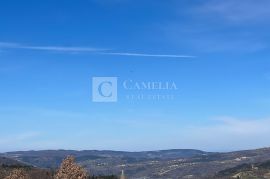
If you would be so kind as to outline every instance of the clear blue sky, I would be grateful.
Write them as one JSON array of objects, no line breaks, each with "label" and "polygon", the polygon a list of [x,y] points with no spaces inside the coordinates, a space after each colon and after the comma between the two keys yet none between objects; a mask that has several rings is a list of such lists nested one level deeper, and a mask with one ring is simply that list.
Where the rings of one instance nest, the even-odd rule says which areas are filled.
[{"label": "clear blue sky", "polygon": [[[266,0],[228,0],[224,1],[212,0],[167,0],[92,0],[62,1],[10,0],[0,1],[0,151],[51,149],[104,149],[138,151],[177,148],[193,148],[211,151],[225,151],[269,146],[270,124],[270,64],[269,60],[270,2]],[[115,103],[94,103],[91,99],[91,78],[97,76],[107,76],[118,77],[120,83],[128,78],[137,81],[174,81],[179,89],[172,93],[177,97],[173,100],[151,100],[131,101],[124,98],[126,91],[118,89],[119,100]]]}]

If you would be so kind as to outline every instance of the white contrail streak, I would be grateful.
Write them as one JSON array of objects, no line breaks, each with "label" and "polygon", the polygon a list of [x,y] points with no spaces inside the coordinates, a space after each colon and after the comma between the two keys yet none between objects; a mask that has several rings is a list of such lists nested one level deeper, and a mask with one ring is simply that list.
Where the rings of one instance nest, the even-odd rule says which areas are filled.
[{"label": "white contrail streak", "polygon": [[123,52],[108,52],[108,49],[104,49],[87,47],[76,47],[56,46],[32,46],[24,45],[16,43],[10,43],[0,42],[0,49],[18,49],[35,50],[61,52],[77,52],[77,53],[81,52],[85,52],[94,53],[100,55],[106,55],[125,56],[144,57],[148,57],[167,58],[195,58],[195,56],[186,55],[166,54],[155,54],[143,53]]}]

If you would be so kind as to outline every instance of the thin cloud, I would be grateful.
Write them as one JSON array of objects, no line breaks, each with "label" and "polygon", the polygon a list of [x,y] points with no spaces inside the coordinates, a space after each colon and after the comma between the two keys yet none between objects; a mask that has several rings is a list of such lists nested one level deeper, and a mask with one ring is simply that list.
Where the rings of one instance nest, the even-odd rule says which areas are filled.
[{"label": "thin cloud", "polygon": [[141,53],[121,52],[112,52],[114,51],[108,52],[110,50],[108,49],[95,48],[87,47],[76,47],[56,46],[32,46],[24,45],[16,43],[10,43],[0,42],[0,50],[3,49],[18,49],[33,50],[58,52],[71,53],[81,53],[83,52],[94,53],[98,55],[106,55],[125,56],[143,57],[147,57],[170,58],[193,58],[196,56],[186,55],[166,54],[155,54]]},{"label": "thin cloud", "polygon": [[269,144],[265,137],[270,135],[270,127],[269,129],[270,122],[270,118],[260,119],[241,119],[230,117],[217,117],[214,124],[195,126],[191,126],[186,128],[181,131],[181,136],[186,136],[181,139],[181,142],[185,144],[189,144],[191,148],[211,149],[213,151],[222,149],[223,150],[238,150],[250,148],[258,148],[263,147],[269,145]]},{"label": "thin cloud", "polygon": [[127,56],[148,57],[159,57],[174,58],[195,58],[195,56],[185,55],[179,55],[163,54],[150,54],[140,53],[136,53],[120,52],[106,52],[108,53],[103,53],[101,54],[110,55],[126,56]]},{"label": "thin cloud", "polygon": [[40,136],[41,134],[40,132],[32,131],[27,131],[29,132],[21,133],[8,137],[9,138],[0,138],[0,143],[1,145],[14,144],[16,142],[23,142],[27,140],[29,140]]},{"label": "thin cloud", "polygon": [[203,6],[201,6],[199,11],[205,14],[207,14],[211,15],[211,17],[215,16],[220,17],[229,21],[234,22],[245,22],[256,21],[254,22],[269,20],[270,16],[269,5],[270,7],[270,2],[267,0],[262,0],[258,1],[254,0],[233,0],[219,1],[211,0],[206,2]]},{"label": "thin cloud", "polygon": [[19,44],[6,42],[0,42],[0,48],[18,48],[21,46]]},{"label": "thin cloud", "polygon": [[105,51],[106,49],[93,48],[89,47],[72,47],[54,46],[31,46],[23,45],[15,43],[3,43],[1,42],[0,44],[0,48],[7,48],[22,49],[39,50],[50,51],[67,52],[92,52],[101,51]]}]

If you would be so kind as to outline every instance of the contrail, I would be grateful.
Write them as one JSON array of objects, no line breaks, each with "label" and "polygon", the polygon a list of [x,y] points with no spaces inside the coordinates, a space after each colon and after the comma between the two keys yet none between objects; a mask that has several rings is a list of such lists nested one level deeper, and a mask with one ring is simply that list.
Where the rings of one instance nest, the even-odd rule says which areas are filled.
[{"label": "contrail", "polygon": [[77,47],[57,46],[32,46],[24,45],[16,43],[10,43],[0,42],[0,49],[2,48],[11,49],[20,49],[33,50],[48,51],[67,52],[87,52],[94,53],[100,55],[106,55],[125,56],[144,57],[148,57],[167,58],[194,58],[197,56],[186,55],[166,54],[153,54],[143,53],[123,52],[114,52],[111,50],[109,50],[113,52],[108,52],[109,49],[94,48],[88,47]]}]

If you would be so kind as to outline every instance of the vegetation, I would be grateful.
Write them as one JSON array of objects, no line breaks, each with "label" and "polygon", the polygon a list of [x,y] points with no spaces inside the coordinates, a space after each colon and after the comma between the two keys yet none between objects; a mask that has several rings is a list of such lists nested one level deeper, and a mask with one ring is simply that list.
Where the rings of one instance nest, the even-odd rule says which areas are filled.
[{"label": "vegetation", "polygon": [[88,177],[87,172],[80,166],[75,163],[75,158],[71,156],[69,156],[63,161],[60,167],[60,168],[54,177],[56,179],[87,179]]},{"label": "vegetation", "polygon": [[63,160],[59,169],[55,172],[52,170],[41,169],[30,166],[20,165],[19,164],[13,165],[8,165],[4,164],[0,165],[0,179],[53,179],[118,179],[118,177],[113,175],[109,176],[90,176],[83,167],[75,163],[75,158],[71,156],[68,156],[67,158]]},{"label": "vegetation", "polygon": [[16,169],[12,170],[12,171],[9,175],[4,178],[6,179],[29,179],[30,177],[24,170],[20,169]]},{"label": "vegetation", "polygon": [[118,177],[114,175],[109,175],[111,176],[92,176],[87,179],[120,179]]}]

